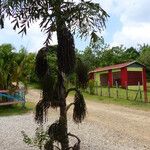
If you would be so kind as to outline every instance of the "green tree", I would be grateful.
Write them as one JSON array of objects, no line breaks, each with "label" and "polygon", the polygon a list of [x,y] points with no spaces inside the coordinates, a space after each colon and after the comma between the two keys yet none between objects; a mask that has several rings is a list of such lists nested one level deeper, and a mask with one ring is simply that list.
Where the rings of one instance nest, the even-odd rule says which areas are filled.
[{"label": "green tree", "polygon": [[147,45],[143,44],[145,45],[140,45],[139,48],[140,55],[138,60],[140,60],[138,61],[145,65],[148,73],[148,77],[150,80],[149,72],[150,74],[150,46],[148,45]]},{"label": "green tree", "polygon": [[[2,44],[0,47],[0,89],[11,89],[12,82],[16,82],[18,86],[19,84],[19,82],[23,82],[26,86],[29,81],[29,80],[35,69],[34,65],[35,61],[35,54],[28,54],[26,50],[23,48],[20,49],[19,52],[16,52],[15,48],[10,44]],[[16,87],[17,89],[17,86]]]},{"label": "green tree", "polygon": [[111,48],[107,47],[106,48],[101,50],[99,53],[98,57],[100,61],[99,66],[106,66],[116,64],[127,62],[131,61],[136,60],[138,59],[139,55],[138,51],[132,47],[128,49],[127,49],[122,45],[120,46],[116,46]]},{"label": "green tree", "polygon": [[79,56],[83,62],[87,65],[89,70],[94,69],[96,66],[96,57],[94,53],[90,47],[86,47],[84,51],[80,54],[79,55]]},{"label": "green tree", "polygon": [[148,45],[142,45],[144,46],[140,45],[140,54],[139,61],[145,65],[148,69],[149,71],[150,69],[150,46]]},{"label": "green tree", "polygon": [[27,80],[28,83],[37,82],[37,78],[35,74],[35,62],[36,54],[34,53],[28,53],[25,60],[24,67],[23,71],[26,76]]},{"label": "green tree", "polygon": [[14,47],[13,49],[12,45],[8,44],[4,44],[0,46],[0,89],[8,89],[8,86],[9,88],[11,81],[12,83],[12,76],[14,73],[14,68],[15,64],[14,57]]},{"label": "green tree", "polygon": [[83,52],[78,52],[78,55],[83,62],[86,62],[84,63],[88,66],[88,70],[91,70],[96,68],[97,67],[102,66],[101,64],[102,56],[101,56],[104,51],[109,47],[104,41],[103,37],[99,37],[101,38],[97,38],[97,39],[95,42],[91,41],[90,45],[88,47],[87,46]]},{"label": "green tree", "polygon": [[135,48],[132,47],[128,48],[125,52],[126,57],[125,55],[126,59],[131,61],[132,60],[137,60],[139,58],[140,54],[139,53]]},{"label": "green tree", "polygon": [[16,76],[19,83],[19,81],[23,82],[27,87],[27,84],[33,82],[33,81],[37,82],[37,79],[35,75],[35,62],[36,54],[34,53],[28,53],[26,49],[22,47],[19,51],[19,52],[16,53],[15,62],[16,60]]},{"label": "green tree", "polygon": [[125,62],[123,61],[127,61],[124,59],[125,49],[123,46],[118,46],[114,47],[105,49],[102,50],[99,56],[100,62],[100,66],[106,66],[115,64]]},{"label": "green tree", "polygon": [[[72,134],[68,134],[67,119],[67,111],[71,105],[66,106],[66,97],[70,91],[75,90],[76,92],[75,97],[75,101],[71,104],[74,105],[73,114],[73,118],[76,123],[80,123],[84,118],[86,114],[86,107],[83,96],[79,90],[79,86],[85,86],[86,80],[85,74],[87,70],[84,64],[79,60],[76,62],[80,64],[75,66],[75,58],[74,43],[73,34],[77,33],[80,37],[91,35],[92,39],[96,39],[96,31],[101,31],[105,25],[106,18],[108,17],[107,13],[102,9],[98,3],[94,3],[90,1],[86,1],[82,0],[78,3],[73,1],[55,0],[45,0],[41,1],[33,0],[1,0],[1,18],[0,24],[2,28],[4,26],[4,22],[5,14],[13,18],[14,29],[21,27],[20,33],[26,34],[28,26],[30,28],[30,23],[34,22],[39,19],[41,19],[40,28],[47,33],[47,38],[45,41],[46,47],[41,49],[38,53],[36,59],[36,72],[38,76],[40,82],[42,86],[43,93],[43,97],[41,101],[37,104],[36,110],[36,114],[35,118],[38,123],[43,123],[43,115],[46,114],[48,108],[51,107],[55,108],[58,107],[60,108],[60,115],[59,120],[55,123],[51,125],[48,131],[50,140],[46,143],[45,148],[47,150],[52,150],[53,148],[54,141],[60,142],[62,150],[65,150],[69,148],[69,143],[68,136],[72,136]],[[56,53],[57,53],[57,77],[56,81],[51,72],[49,64],[48,66],[47,56],[48,46],[50,42],[53,32],[57,32],[57,36],[58,44]],[[78,83],[76,88],[68,89],[68,91],[65,87],[65,78],[76,70],[77,78]],[[71,147],[74,149],[79,149],[79,143]]]}]

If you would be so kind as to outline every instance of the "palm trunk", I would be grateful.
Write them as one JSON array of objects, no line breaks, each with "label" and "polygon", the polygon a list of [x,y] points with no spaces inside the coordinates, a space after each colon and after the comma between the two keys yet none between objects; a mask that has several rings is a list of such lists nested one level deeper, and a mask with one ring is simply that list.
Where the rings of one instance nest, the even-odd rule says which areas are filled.
[{"label": "palm trunk", "polygon": [[[62,138],[60,142],[61,146],[61,150],[65,150],[68,149],[69,145],[68,132],[67,119],[66,102],[66,90],[64,84],[64,79],[61,83],[60,88],[60,92],[61,90],[60,95],[61,99],[60,104],[60,116],[59,120],[61,124],[61,136]],[[59,16],[56,17],[57,31],[57,35],[58,45],[60,44],[62,39],[60,38],[62,33],[62,29],[64,28],[65,24],[61,17]],[[63,78],[62,66],[61,66],[59,61],[62,61],[58,59],[58,68],[59,73],[60,73],[60,71]],[[59,14],[61,14],[61,8],[60,10],[60,5],[58,5],[56,9],[57,9],[57,12],[60,12]],[[59,49],[57,47],[57,58],[58,58],[58,54],[60,53]]]},{"label": "palm trunk", "polygon": [[62,133],[61,137],[62,135],[61,148],[62,150],[66,150],[69,146],[69,142],[67,132],[67,119],[66,106],[66,102],[64,98],[63,98],[61,103],[60,110],[60,121],[62,126],[62,130],[61,135]]},{"label": "palm trunk", "polygon": [[60,116],[59,120],[61,125],[61,136],[62,138],[60,142],[61,144],[61,148],[62,150],[66,150],[69,146],[69,142],[67,132],[68,134],[67,129],[68,129],[67,124],[67,118],[66,103],[66,90],[64,84],[64,82],[63,77],[61,82],[60,89],[60,95],[61,99],[60,104]]}]

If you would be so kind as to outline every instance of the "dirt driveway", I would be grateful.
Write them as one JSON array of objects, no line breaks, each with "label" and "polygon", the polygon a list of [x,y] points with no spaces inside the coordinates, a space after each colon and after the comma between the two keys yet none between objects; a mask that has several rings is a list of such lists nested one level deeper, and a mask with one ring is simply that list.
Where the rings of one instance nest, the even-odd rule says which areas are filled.
[{"label": "dirt driveway", "polygon": [[[77,125],[72,122],[71,111],[69,114],[69,131],[70,131],[76,134],[81,138],[82,142],[81,146],[81,150],[150,150],[150,110],[149,112],[114,105],[110,104],[105,104],[93,101],[87,100],[87,104],[88,112],[87,117],[81,125]],[[20,136],[20,130],[24,129],[27,133],[32,134],[34,133],[35,124],[33,122],[33,114],[28,114],[28,115],[8,117],[4,117],[0,118],[0,150],[27,150],[21,141],[21,136],[19,139],[20,141],[17,141],[17,145],[13,144],[14,148],[7,146],[9,140],[12,139],[13,141],[13,136]],[[30,90],[26,98],[30,101],[37,101],[40,95],[38,90]],[[55,120],[58,112],[50,110],[49,115],[51,119],[49,119],[50,123]],[[9,132],[13,134],[11,135],[7,133],[12,127],[17,121],[17,126],[14,126],[16,132],[14,134],[13,129]],[[72,97],[69,97],[69,101],[71,101]],[[21,122],[21,124],[18,123]],[[7,132],[4,131],[7,130]]]},{"label": "dirt driveway", "polygon": [[[141,150],[142,149],[150,149],[150,111],[145,111],[133,109],[116,105],[110,104],[105,104],[98,102],[86,100],[87,103],[88,113],[86,120],[88,122],[92,122],[92,124],[96,124],[100,127],[102,126],[107,129],[108,132],[103,133],[102,138],[108,138],[104,140],[106,140],[112,144],[116,145],[117,144],[122,144],[126,147],[129,144],[133,145],[131,149],[138,149],[138,147],[142,146]],[[30,93],[30,95],[33,99],[34,95],[36,96],[40,93],[36,90],[32,90],[28,93]],[[69,97],[69,101],[70,101],[74,98],[73,97]],[[94,130],[100,130],[100,128],[98,128]]]}]

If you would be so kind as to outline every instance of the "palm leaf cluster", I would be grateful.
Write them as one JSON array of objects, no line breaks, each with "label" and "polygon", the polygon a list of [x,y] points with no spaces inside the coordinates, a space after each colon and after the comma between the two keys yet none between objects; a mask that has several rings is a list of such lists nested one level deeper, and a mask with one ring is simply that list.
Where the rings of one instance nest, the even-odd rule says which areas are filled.
[{"label": "palm leaf cluster", "polygon": [[40,49],[37,55],[36,60],[36,64],[35,69],[38,79],[39,77],[39,81],[42,91],[42,98],[38,103],[36,107],[36,111],[35,120],[39,123],[43,123],[44,118],[44,116],[46,120],[46,116],[47,114],[47,110],[50,106],[53,108],[55,108],[59,106],[60,104],[60,90],[62,79],[61,74],[60,76],[59,72],[57,78],[54,77],[50,67],[48,63],[48,58],[47,56],[48,52],[48,48],[44,47],[45,48]]},{"label": "palm leaf cluster", "polygon": [[74,102],[73,116],[73,120],[77,123],[81,123],[84,119],[86,116],[86,104],[83,96],[81,92],[79,91],[78,91],[75,93]]},{"label": "palm leaf cluster", "polygon": [[70,31],[65,27],[66,28],[61,29],[61,31],[58,27],[57,37],[58,35],[58,46],[57,51],[58,65],[59,69],[66,74],[69,74],[73,72],[74,71],[75,61],[75,51],[74,40],[72,35]]},{"label": "palm leaf cluster", "polygon": [[14,91],[16,87],[14,88],[12,84],[14,81],[18,86],[19,82],[25,83],[23,84],[26,86],[27,86],[27,82],[28,84],[30,78],[30,74],[32,71],[34,67],[34,59],[32,59],[34,56],[34,54],[28,54],[24,48],[20,49],[19,53],[18,51],[17,53],[15,49],[12,45],[8,44],[3,44],[1,45],[0,46],[0,89],[4,89],[8,90],[9,89],[10,91]]},{"label": "palm leaf cluster", "polygon": [[78,57],[76,65],[76,83],[78,87],[85,88],[87,86],[88,78],[87,73],[88,75],[88,68],[86,64],[84,64]]}]

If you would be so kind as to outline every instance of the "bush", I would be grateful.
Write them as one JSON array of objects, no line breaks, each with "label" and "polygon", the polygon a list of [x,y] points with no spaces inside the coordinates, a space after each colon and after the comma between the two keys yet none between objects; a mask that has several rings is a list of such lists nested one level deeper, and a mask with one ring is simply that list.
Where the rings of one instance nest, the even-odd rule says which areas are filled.
[{"label": "bush", "polygon": [[89,80],[88,85],[90,92],[91,95],[95,94],[94,93],[94,82],[95,84],[94,80]]}]

